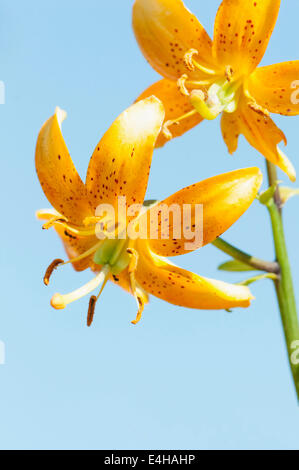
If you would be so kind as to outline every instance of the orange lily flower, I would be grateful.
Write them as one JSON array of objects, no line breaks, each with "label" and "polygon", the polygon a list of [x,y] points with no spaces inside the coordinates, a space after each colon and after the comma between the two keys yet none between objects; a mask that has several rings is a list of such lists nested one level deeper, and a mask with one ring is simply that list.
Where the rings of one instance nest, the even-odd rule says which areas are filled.
[{"label": "orange lily flower", "polygon": [[281,0],[223,0],[216,16],[213,42],[198,20],[185,6],[181,0],[136,0],[133,9],[133,28],[140,47],[145,57],[151,65],[164,79],[154,84],[141,95],[139,100],[153,94],[163,101],[166,111],[166,120],[157,145],[162,146],[167,140],[181,135],[205,119],[214,119],[222,112],[221,126],[223,137],[231,154],[237,149],[239,135],[243,134],[249,143],[270,161],[275,164],[286,173],[293,182],[296,178],[294,167],[278,146],[281,141],[287,142],[284,134],[271,119],[269,113],[276,113],[289,116],[299,115],[298,90],[294,91],[299,75],[299,61],[288,62],[257,68],[264,54],[276,22]]},{"label": "orange lily flower", "polygon": [[[176,305],[200,309],[218,309],[249,306],[252,296],[248,288],[205,278],[182,269],[167,261],[163,256],[175,256],[187,252],[184,236],[174,238],[174,225],[169,222],[170,236],[166,238],[151,237],[151,232],[147,228],[144,239],[132,236],[118,237],[121,227],[141,227],[143,222],[164,204],[168,206],[175,203],[180,208],[184,204],[190,204],[191,210],[190,224],[195,225],[194,209],[196,204],[203,204],[204,220],[201,246],[209,243],[226,230],[243,214],[253,201],[261,184],[262,176],[258,168],[243,169],[215,177],[184,189],[164,201],[146,209],[143,204],[154,147],[164,119],[164,110],[161,102],[153,96],[135,104],[119,116],[99,142],[90,160],[85,185],[77,173],[68,151],[61,132],[61,123],[66,114],[58,108],[55,113],[43,126],[38,137],[36,149],[36,169],[43,191],[54,209],[37,211],[38,218],[46,221],[44,228],[54,227],[64,244],[69,260],[65,263],[60,258],[52,262],[44,277],[46,286],[53,271],[62,264],[71,263],[77,272],[90,268],[97,275],[84,286],[67,295],[56,294],[52,297],[51,304],[57,310],[99,288],[101,293],[106,282],[111,280],[133,294],[137,302],[138,313],[134,324],[140,320],[144,305],[151,294]],[[97,210],[102,204],[115,208],[117,215],[116,221],[108,235],[108,221],[99,216]],[[132,203],[140,205],[134,216],[128,210],[123,217],[118,205],[119,197],[125,197],[128,209]],[[87,325],[91,324],[98,295],[90,298]],[[160,232],[161,215],[156,231]]]}]

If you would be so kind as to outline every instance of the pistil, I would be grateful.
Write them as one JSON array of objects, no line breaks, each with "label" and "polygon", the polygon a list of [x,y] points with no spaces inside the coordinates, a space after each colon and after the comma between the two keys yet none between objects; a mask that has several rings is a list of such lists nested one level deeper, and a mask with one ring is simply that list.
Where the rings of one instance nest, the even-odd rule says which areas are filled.
[{"label": "pistil", "polygon": [[110,274],[110,267],[106,265],[102,269],[99,274],[86,284],[78,289],[68,294],[63,295],[59,293],[54,294],[51,300],[51,304],[53,308],[58,309],[63,309],[69,304],[87,295],[94,290],[106,280]]}]

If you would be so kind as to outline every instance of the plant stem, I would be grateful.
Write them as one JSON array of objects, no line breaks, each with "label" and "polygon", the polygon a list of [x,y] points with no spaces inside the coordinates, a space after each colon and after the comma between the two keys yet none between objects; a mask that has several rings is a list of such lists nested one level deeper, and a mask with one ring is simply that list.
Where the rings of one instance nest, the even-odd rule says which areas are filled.
[{"label": "plant stem", "polygon": [[[299,344],[299,327],[292,276],[285,238],[281,209],[281,201],[278,187],[275,196],[267,205],[271,220],[276,256],[280,269],[280,279],[275,282],[275,286],[284,332],[288,352],[288,356],[296,390],[299,401],[299,362],[295,352],[298,348]],[[276,183],[277,179],[276,167],[272,163],[267,162],[268,177],[270,186]]]},{"label": "plant stem", "polygon": [[215,241],[211,243],[220,250],[234,258],[252,267],[257,270],[264,271],[277,274],[279,271],[279,267],[278,263],[266,261],[252,256],[247,253],[240,250],[219,237]]}]

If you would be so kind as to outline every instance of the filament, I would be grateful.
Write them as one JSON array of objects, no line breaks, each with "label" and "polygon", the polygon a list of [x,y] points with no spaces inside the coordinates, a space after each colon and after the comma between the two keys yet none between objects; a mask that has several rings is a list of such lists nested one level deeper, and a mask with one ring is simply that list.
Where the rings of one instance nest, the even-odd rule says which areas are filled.
[{"label": "filament", "polygon": [[169,140],[173,138],[173,136],[169,128],[171,125],[178,124],[183,120],[188,118],[196,114],[197,113],[196,109],[194,109],[189,112],[173,120],[169,120],[164,123],[162,131],[165,138],[166,138]]}]

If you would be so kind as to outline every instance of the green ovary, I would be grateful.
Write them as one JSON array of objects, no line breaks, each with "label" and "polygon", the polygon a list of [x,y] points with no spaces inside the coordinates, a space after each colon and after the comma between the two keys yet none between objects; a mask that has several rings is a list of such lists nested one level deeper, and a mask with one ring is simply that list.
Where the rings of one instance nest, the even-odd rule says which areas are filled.
[{"label": "green ovary", "polygon": [[130,257],[127,252],[128,244],[128,240],[110,239],[106,239],[101,246],[96,252],[93,260],[96,264],[101,265],[105,265],[110,267],[110,272],[116,275],[123,271],[123,270],[127,268],[130,262]]}]

